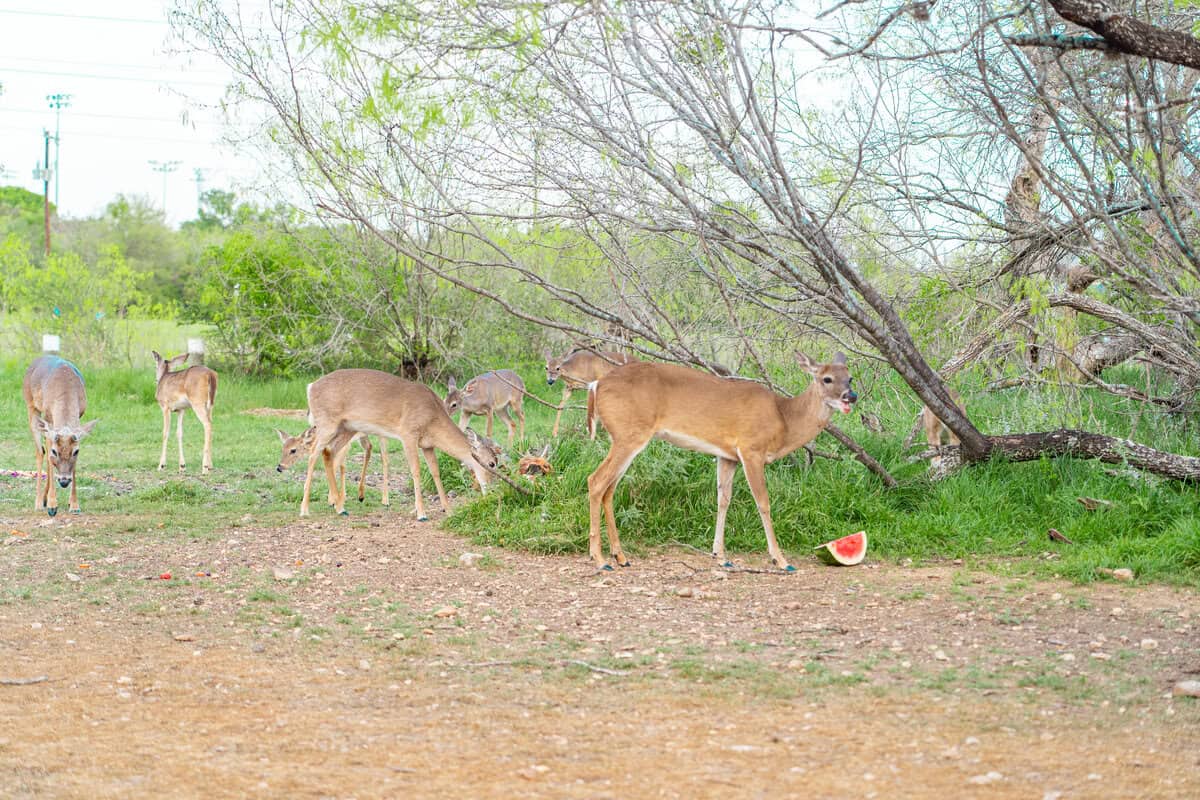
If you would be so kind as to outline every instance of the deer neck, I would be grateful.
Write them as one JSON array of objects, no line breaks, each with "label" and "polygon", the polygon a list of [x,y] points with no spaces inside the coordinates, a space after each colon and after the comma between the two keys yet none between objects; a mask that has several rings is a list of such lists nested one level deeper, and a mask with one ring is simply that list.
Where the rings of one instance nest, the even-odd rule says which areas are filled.
[{"label": "deer neck", "polygon": [[832,416],[832,409],[824,403],[818,383],[815,379],[803,393],[790,398],[781,399],[780,404],[787,427],[786,438],[788,449],[784,452],[789,452],[810,443],[828,424]]},{"label": "deer neck", "polygon": [[428,434],[432,444],[458,460],[466,466],[474,468],[475,460],[465,434],[453,423],[449,416],[434,421]]}]

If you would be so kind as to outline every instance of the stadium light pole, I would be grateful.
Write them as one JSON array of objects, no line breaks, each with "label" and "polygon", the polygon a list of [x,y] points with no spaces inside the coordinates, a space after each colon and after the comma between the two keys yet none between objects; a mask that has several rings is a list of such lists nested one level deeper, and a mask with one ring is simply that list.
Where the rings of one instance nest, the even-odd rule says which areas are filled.
[{"label": "stadium light pole", "polygon": [[167,175],[172,172],[178,169],[182,162],[178,160],[159,161],[155,160],[148,161],[152,170],[162,174],[162,208],[164,215],[164,223],[167,216],[166,198],[167,190]]},{"label": "stadium light pole", "polygon": [[54,138],[55,148],[53,171],[54,169],[54,201],[57,209],[59,203],[59,178],[60,174],[59,161],[60,139],[60,119],[62,109],[70,106],[72,95],[65,93],[58,93],[45,96],[49,105],[55,112],[56,125]]}]

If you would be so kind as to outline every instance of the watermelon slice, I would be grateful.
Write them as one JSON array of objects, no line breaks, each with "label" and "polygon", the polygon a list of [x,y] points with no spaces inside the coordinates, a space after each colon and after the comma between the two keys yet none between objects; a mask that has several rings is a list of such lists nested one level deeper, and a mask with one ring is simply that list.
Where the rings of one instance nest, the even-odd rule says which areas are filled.
[{"label": "watermelon slice", "polygon": [[849,566],[859,564],[865,556],[867,548],[867,537],[864,530],[859,532],[831,541],[814,548],[826,563],[834,565]]}]

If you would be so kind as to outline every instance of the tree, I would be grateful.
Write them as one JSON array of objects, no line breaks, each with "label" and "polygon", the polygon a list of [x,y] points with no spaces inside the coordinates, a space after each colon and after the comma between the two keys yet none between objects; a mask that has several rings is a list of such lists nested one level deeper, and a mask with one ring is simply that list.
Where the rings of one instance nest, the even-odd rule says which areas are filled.
[{"label": "tree", "polygon": [[[347,7],[342,14],[315,3],[294,3],[257,29],[203,1],[175,19],[243,77],[243,98],[269,110],[295,174],[328,214],[353,221],[438,277],[491,298],[516,316],[571,333],[611,339],[614,326],[644,354],[713,368],[714,330],[726,340],[722,349],[769,380],[768,357],[801,332],[814,332],[866,357],[881,357],[961,439],[964,459],[978,462],[996,451],[1019,459],[1063,452],[1062,442],[1092,442],[1085,454],[1120,459],[1133,449],[1115,438],[1061,430],[1013,438],[984,435],[951,400],[941,377],[927,362],[887,290],[887,273],[871,277],[866,263],[900,255],[919,268],[909,225],[897,216],[922,195],[947,194],[941,208],[958,210],[940,224],[956,226],[980,204],[955,205],[966,171],[948,186],[935,172],[924,186],[905,171],[894,176],[905,190],[891,193],[864,149],[885,99],[882,85],[849,147],[851,169],[829,174],[817,134],[821,118],[805,94],[813,49],[831,52],[829,31],[781,23],[776,3],[691,1],[612,4],[498,2],[443,10],[410,5]],[[586,237],[605,258],[608,291],[586,290],[550,279],[529,260],[542,226],[566,226]],[[507,271],[559,303],[551,313],[535,313],[485,287],[483,277],[495,270]],[[1139,450],[1139,464],[1176,477],[1200,478],[1200,460]],[[1093,166],[1074,149],[1055,182],[1039,172],[1045,187],[1067,186]],[[488,259],[457,257],[441,245],[456,236],[473,241]],[[987,60],[988,37],[972,35],[951,51]],[[897,59],[913,64],[939,52],[896,41]],[[688,291],[699,318],[682,318],[672,299]],[[1113,269],[1144,282],[1149,271],[1129,266],[1127,251]],[[518,244],[495,235],[523,224],[532,235]],[[1100,231],[1120,230],[1120,215],[1105,213]],[[1090,233],[1071,208],[1067,217],[1085,240]],[[1011,126],[1003,106],[988,105],[996,119]],[[872,226],[876,234],[863,246],[854,236]],[[886,30],[882,29],[853,53],[864,54]],[[980,31],[995,34],[990,16]],[[679,259],[664,266],[663,250]],[[1159,303],[1181,292],[1158,293]],[[1014,240],[1005,228],[998,244]],[[1077,302],[1054,295],[1051,304]]]}]

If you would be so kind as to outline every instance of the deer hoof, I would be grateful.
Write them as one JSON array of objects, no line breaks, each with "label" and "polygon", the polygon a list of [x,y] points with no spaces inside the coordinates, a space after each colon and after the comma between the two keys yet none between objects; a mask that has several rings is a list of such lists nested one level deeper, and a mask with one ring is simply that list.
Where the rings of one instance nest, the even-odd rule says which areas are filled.
[{"label": "deer hoof", "polygon": [[337,513],[341,516],[349,517],[349,512],[345,510],[343,510]]},{"label": "deer hoof", "polygon": [[71,508],[70,513],[74,514],[78,514],[77,515],[82,513],[81,509],[72,509]]},{"label": "deer hoof", "polygon": [[418,516],[417,521],[422,522],[428,521],[428,517],[426,516]]},{"label": "deer hoof", "polygon": [[631,562],[627,560],[623,562],[625,563],[618,562],[618,565],[623,568],[629,567],[631,566]]},{"label": "deer hoof", "polygon": [[52,517],[56,516],[58,509],[57,507],[46,507],[46,511],[49,516]]},{"label": "deer hoof", "polygon": [[786,573],[793,573],[797,571],[793,565],[788,565],[782,569]]},{"label": "deer hoof", "polygon": [[361,496],[357,498],[360,503],[364,502],[364,497]]},{"label": "deer hoof", "polygon": [[613,568],[611,564],[605,564],[600,568],[604,571],[613,571]]},{"label": "deer hoof", "polygon": [[732,568],[735,566],[732,561],[725,560],[721,565],[722,567],[727,568]]}]

